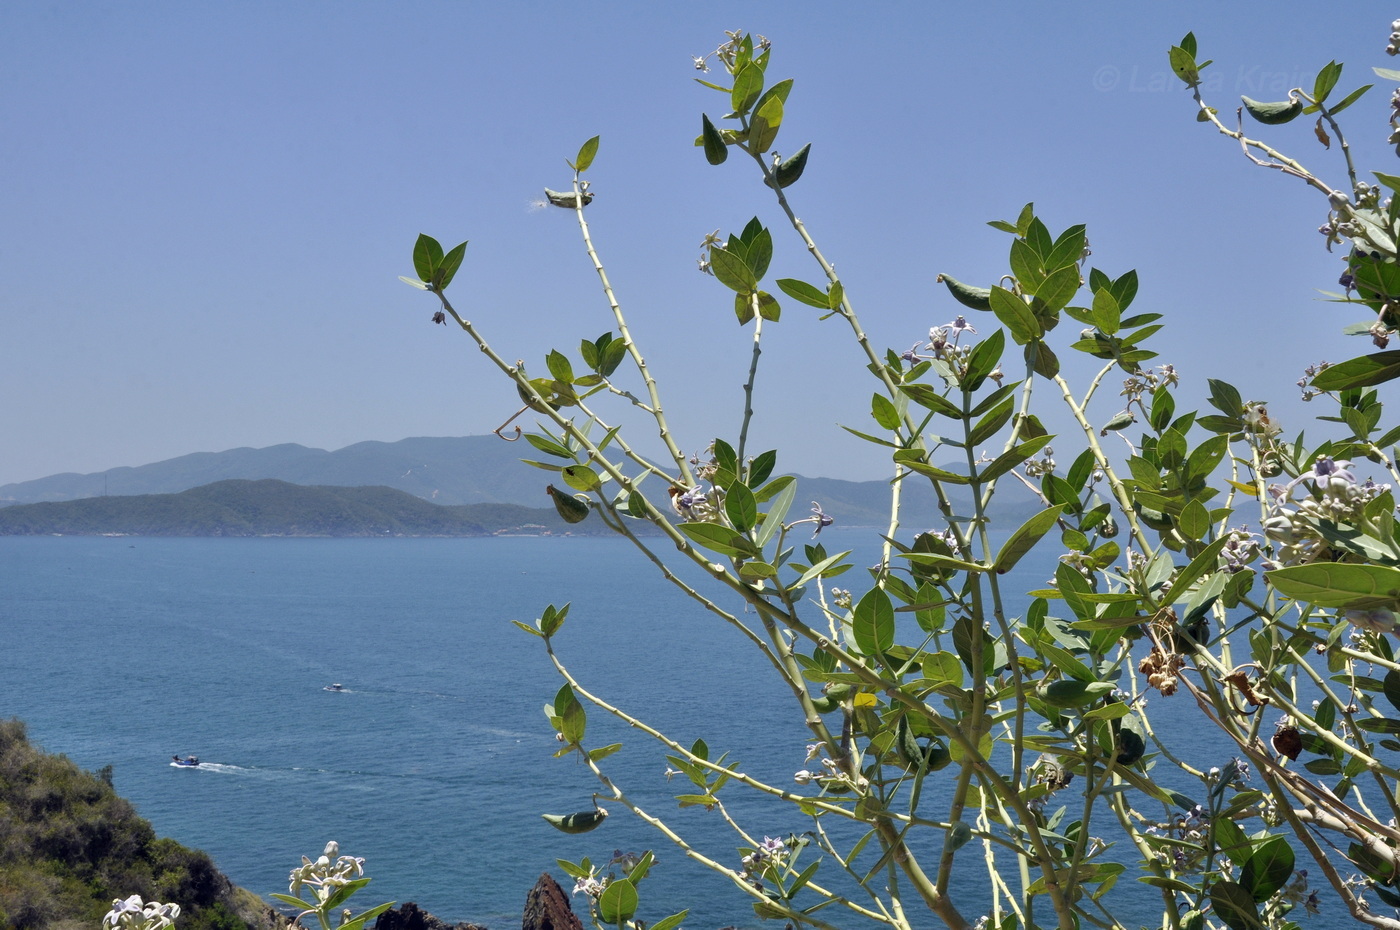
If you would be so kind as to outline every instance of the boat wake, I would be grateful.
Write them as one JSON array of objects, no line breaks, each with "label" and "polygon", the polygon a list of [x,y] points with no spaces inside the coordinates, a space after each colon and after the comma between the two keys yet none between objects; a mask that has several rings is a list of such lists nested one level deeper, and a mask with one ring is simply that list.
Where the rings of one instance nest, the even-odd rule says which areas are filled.
[{"label": "boat wake", "polygon": [[250,771],[239,766],[227,764],[205,762],[201,762],[197,765],[180,764],[173,761],[167,764],[172,767],[194,771],[202,771],[229,774]]}]

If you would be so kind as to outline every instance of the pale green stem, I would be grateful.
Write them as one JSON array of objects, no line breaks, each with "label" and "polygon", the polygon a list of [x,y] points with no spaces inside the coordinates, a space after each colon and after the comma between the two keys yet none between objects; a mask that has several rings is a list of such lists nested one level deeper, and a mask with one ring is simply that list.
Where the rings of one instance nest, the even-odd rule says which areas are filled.
[{"label": "pale green stem", "polygon": [[737,459],[741,469],[745,460],[748,431],[754,413],[753,396],[761,350],[761,343],[763,319],[759,312],[757,295],[753,295],[751,302],[755,324],[748,378],[744,386],[744,407],[737,450]]},{"label": "pale green stem", "polygon": [[650,412],[657,424],[659,437],[665,445],[688,487],[696,486],[687,458],[675,442],[665,416],[656,383],[626,323],[626,319],[591,240],[588,223],[584,215],[585,203],[577,174],[574,180],[575,210],[581,233],[588,254],[598,275],[621,336],[628,351],[644,380],[650,400]]},{"label": "pale green stem", "polygon": [[[666,837],[690,858],[729,878],[750,896],[774,904],[788,918],[829,930],[839,930],[835,926],[771,901],[747,883],[742,874],[700,854],[662,820],[647,813],[628,798],[580,745],[579,752],[594,775],[612,794],[613,798]],[[691,762],[700,764],[713,771],[727,773],[731,780],[790,801],[814,806],[832,814],[851,816],[840,808],[814,799],[795,796],[694,756],[691,752],[640,721],[604,701],[579,685],[555,654],[547,639],[546,645],[549,656],[557,671],[576,693],[595,705],[645,733]],[[814,890],[858,915],[872,920],[885,921],[884,916],[833,893],[812,886]]]}]

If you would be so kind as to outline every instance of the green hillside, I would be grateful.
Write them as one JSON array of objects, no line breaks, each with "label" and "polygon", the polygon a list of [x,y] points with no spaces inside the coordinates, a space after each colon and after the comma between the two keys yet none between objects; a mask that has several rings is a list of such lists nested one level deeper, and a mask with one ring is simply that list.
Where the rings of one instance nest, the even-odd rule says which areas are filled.
[{"label": "green hillside", "polygon": [[430,536],[467,537],[506,533],[611,535],[598,519],[571,526],[560,519],[553,507],[533,508],[513,504],[437,505],[389,487],[305,487],[273,479],[222,481],[174,494],[99,497],[72,501],[30,504],[0,508],[0,535],[51,535],[233,536],[358,537]]},{"label": "green hillside", "polygon": [[256,896],[231,884],[203,852],[188,849],[169,839],[157,838],[150,824],[112,789],[109,770],[95,775],[83,771],[65,757],[45,754],[27,741],[24,724],[17,720],[0,721],[0,927],[20,930],[98,928],[114,899],[139,894],[142,898],[181,905],[180,930],[242,930],[263,925],[267,909]]}]

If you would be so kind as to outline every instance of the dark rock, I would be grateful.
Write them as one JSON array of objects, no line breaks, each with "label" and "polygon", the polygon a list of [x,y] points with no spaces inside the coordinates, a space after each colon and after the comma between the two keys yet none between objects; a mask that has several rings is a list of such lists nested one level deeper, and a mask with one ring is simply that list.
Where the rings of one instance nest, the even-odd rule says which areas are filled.
[{"label": "dark rock", "polygon": [[560,886],[548,873],[543,873],[527,896],[522,926],[522,930],[583,930],[582,923],[573,911],[568,897]]},{"label": "dark rock", "polygon": [[488,930],[484,926],[463,922],[449,924],[420,909],[414,902],[408,902],[396,909],[390,909],[379,916],[375,924],[375,930]]}]

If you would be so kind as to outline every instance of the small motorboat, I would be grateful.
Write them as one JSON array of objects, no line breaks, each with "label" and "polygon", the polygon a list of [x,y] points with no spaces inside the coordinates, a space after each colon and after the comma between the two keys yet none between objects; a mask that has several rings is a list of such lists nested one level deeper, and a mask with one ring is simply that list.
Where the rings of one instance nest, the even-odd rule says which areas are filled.
[{"label": "small motorboat", "polygon": [[324,687],[323,690],[333,692],[342,692],[346,690],[341,683],[333,683]]},{"label": "small motorboat", "polygon": [[172,757],[172,765],[179,767],[196,767],[200,765],[198,757],[191,755],[183,759],[177,755]]}]

